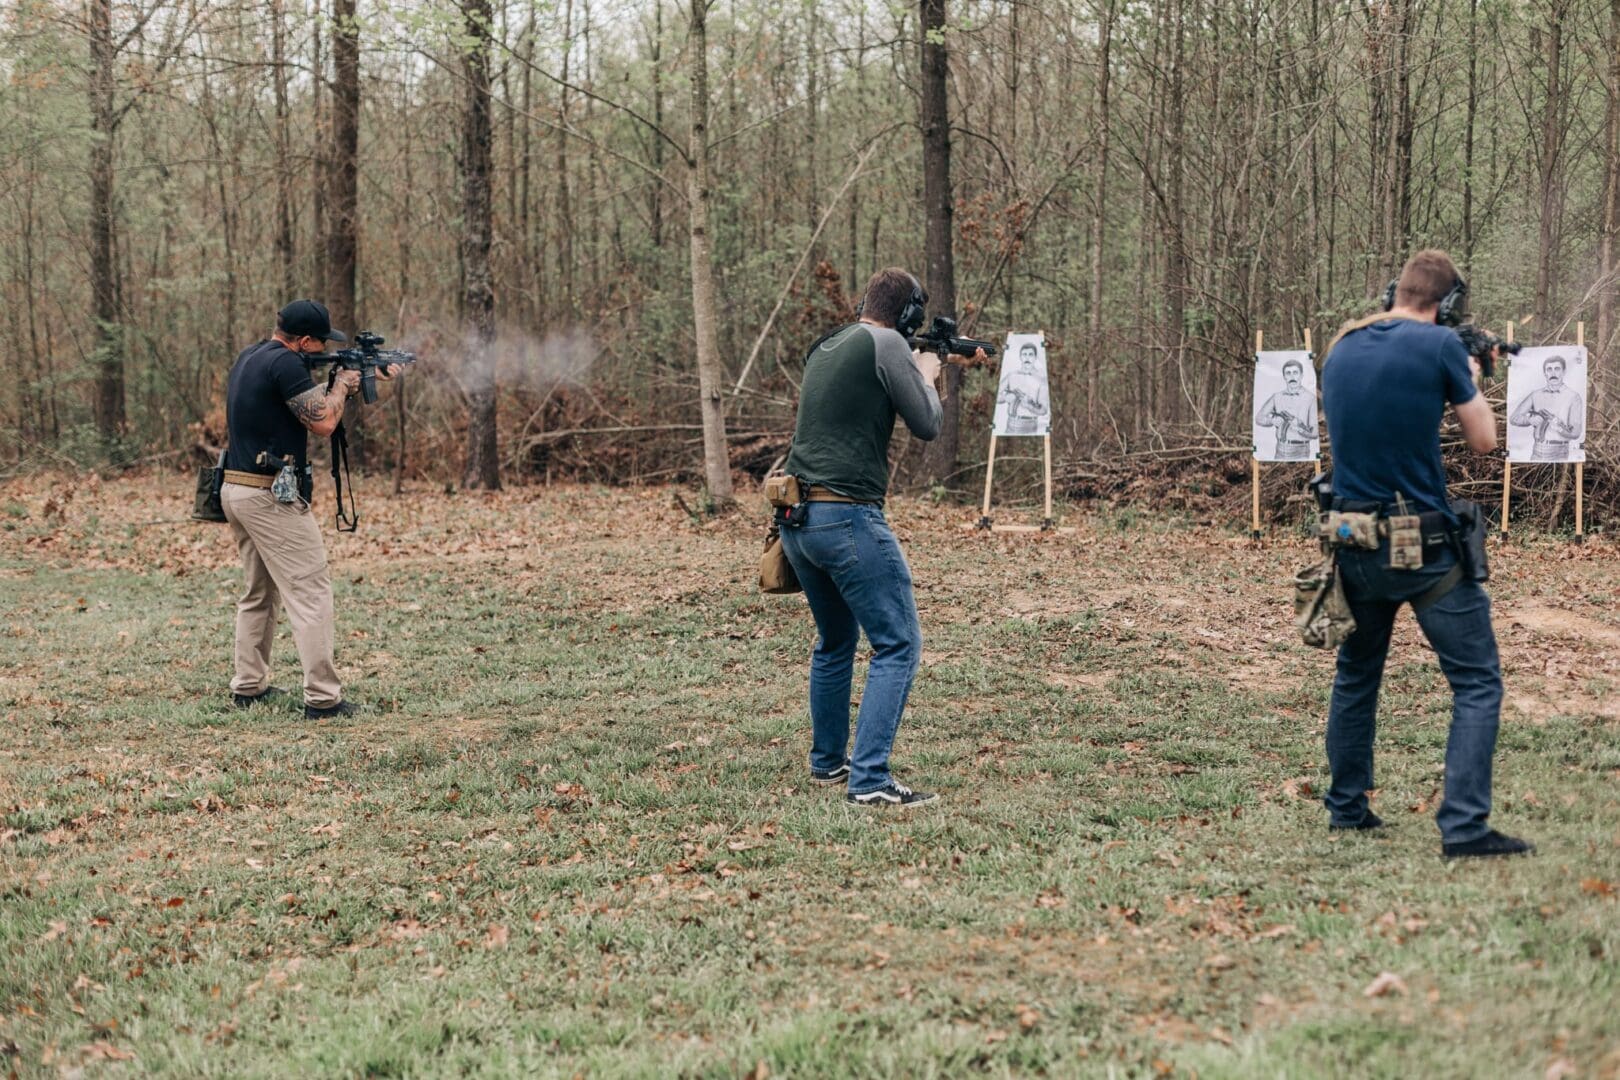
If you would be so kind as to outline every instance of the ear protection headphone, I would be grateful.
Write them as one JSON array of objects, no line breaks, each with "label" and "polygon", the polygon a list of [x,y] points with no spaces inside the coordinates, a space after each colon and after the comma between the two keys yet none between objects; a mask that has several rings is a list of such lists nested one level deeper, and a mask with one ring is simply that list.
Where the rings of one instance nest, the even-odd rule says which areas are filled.
[{"label": "ear protection headphone", "polygon": [[[912,286],[911,294],[897,317],[895,328],[903,336],[909,338],[920,329],[925,318],[925,310],[928,298],[926,292],[916,278],[908,273]],[[856,309],[857,318],[864,313],[865,299],[864,294]]]},{"label": "ear protection headphone", "polygon": [[896,329],[904,337],[909,338],[920,329],[925,317],[925,308],[927,301],[927,294],[914,276],[910,275],[912,283],[912,293],[896,320]]},{"label": "ear protection headphone", "polygon": [[[1469,288],[1465,280],[1457,276],[1451,288],[1439,301],[1436,322],[1439,325],[1450,327],[1458,326],[1466,319]],[[1384,311],[1391,310],[1395,303],[1398,279],[1390,281],[1383,294],[1382,303]]]}]

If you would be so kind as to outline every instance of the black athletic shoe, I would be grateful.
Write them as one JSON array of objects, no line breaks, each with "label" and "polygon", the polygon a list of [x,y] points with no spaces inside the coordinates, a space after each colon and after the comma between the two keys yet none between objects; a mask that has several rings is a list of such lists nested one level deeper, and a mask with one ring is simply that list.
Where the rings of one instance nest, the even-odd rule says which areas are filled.
[{"label": "black athletic shoe", "polygon": [[1346,824],[1330,823],[1329,827],[1330,831],[1370,831],[1384,828],[1386,823],[1369,809],[1360,821],[1354,824]]},{"label": "black athletic shoe", "polygon": [[831,770],[820,770],[812,768],[810,772],[810,781],[813,785],[824,786],[832,786],[846,782],[850,774],[850,765],[847,761]]},{"label": "black athletic shoe", "polygon": [[286,692],[283,688],[271,686],[255,695],[246,695],[233,692],[232,699],[233,705],[241,710],[257,704],[268,704],[285,696]]},{"label": "black athletic shoe", "polygon": [[362,711],[362,707],[348,701],[340,701],[333,705],[325,707],[319,707],[305,704],[304,714],[306,719],[344,718],[354,716]]},{"label": "black athletic shoe", "polygon": [[891,780],[887,786],[873,791],[857,794],[851,793],[846,796],[847,802],[859,806],[892,807],[904,809],[937,801],[939,796],[934,793],[915,791],[896,781]]},{"label": "black athletic shoe", "polygon": [[1467,842],[1447,843],[1442,844],[1443,857],[1447,859],[1471,857],[1475,858],[1498,857],[1533,853],[1535,849],[1532,843],[1491,830],[1480,837]]}]

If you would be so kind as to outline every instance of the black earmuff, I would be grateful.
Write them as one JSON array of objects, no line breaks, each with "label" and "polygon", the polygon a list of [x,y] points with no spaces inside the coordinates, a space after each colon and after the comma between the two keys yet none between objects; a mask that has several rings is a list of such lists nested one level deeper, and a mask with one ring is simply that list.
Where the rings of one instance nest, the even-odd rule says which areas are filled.
[{"label": "black earmuff", "polygon": [[[1469,293],[1469,287],[1464,279],[1456,277],[1451,288],[1439,301],[1436,319],[1437,324],[1450,327],[1458,326],[1466,319]],[[1382,307],[1386,312],[1394,307],[1398,281],[1397,279],[1391,281],[1384,291],[1382,298]]]},{"label": "black earmuff", "polygon": [[1449,292],[1440,301],[1436,319],[1439,325],[1454,327],[1464,322],[1467,316],[1469,288],[1466,282],[1458,276]]},{"label": "black earmuff", "polygon": [[[925,318],[925,310],[928,298],[926,292],[914,276],[907,274],[913,286],[911,294],[896,320],[896,330],[908,339],[920,329]],[[858,319],[864,314],[866,296],[864,292],[855,309],[855,314]]]},{"label": "black earmuff", "polygon": [[927,294],[914,276],[909,275],[912,283],[912,293],[906,304],[902,309],[896,321],[896,330],[903,336],[909,338],[920,329],[925,318],[925,311],[927,300]]}]

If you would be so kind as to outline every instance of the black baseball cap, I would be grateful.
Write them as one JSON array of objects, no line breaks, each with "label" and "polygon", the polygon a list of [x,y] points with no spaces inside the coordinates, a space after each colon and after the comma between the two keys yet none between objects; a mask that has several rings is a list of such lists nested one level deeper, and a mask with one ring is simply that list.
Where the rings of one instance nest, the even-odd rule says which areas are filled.
[{"label": "black baseball cap", "polygon": [[306,336],[322,340],[345,342],[349,340],[346,334],[332,328],[328,307],[316,301],[301,298],[288,304],[277,313],[277,328],[292,336]]}]

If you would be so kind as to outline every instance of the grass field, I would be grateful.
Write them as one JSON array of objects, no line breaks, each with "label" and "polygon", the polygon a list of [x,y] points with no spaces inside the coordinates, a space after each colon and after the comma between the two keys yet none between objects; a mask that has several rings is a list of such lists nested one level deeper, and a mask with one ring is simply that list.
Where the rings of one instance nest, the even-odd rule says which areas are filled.
[{"label": "grass field", "polygon": [[[1075,536],[1005,539],[961,532],[968,511],[903,500],[890,510],[917,577],[927,653],[895,754],[898,775],[946,798],[908,818],[861,811],[806,783],[805,666],[814,631],[801,597],[761,597],[753,587],[760,514],[695,523],[665,490],[526,489],[490,496],[386,495],[364,484],[361,533],[332,538],[342,674],[371,712],[350,723],[306,723],[296,706],[233,711],[225,693],[237,572],[225,527],[185,523],[189,481],[162,476],[57,491],[38,479],[0,489],[0,1075],[369,1076],[785,1076],[1620,1077],[1620,616],[1614,543],[1521,539],[1496,550],[1494,594],[1510,697],[1497,753],[1496,824],[1539,843],[1529,860],[1444,864],[1433,823],[1450,697],[1405,614],[1383,694],[1377,808],[1394,826],[1380,837],[1330,836],[1318,797],[1331,658],[1294,641],[1285,582],[1311,550],[1291,534],[1255,547],[1234,530],[1125,512],[1068,514]],[[296,687],[297,661],[283,628],[276,681]]]}]

